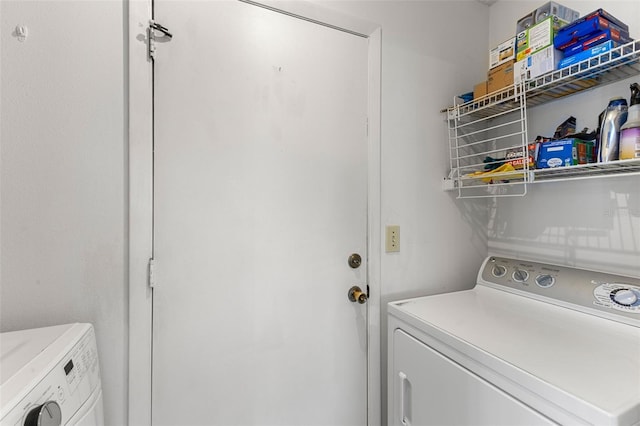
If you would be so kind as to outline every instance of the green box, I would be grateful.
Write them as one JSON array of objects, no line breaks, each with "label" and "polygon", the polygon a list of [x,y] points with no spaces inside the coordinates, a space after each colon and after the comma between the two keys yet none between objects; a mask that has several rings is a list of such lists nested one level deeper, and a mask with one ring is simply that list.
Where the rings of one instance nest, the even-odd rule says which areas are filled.
[{"label": "green box", "polygon": [[553,44],[553,40],[557,31],[569,23],[555,16],[550,16],[537,24],[517,34],[516,39],[516,60],[519,61],[534,53],[535,53]]}]

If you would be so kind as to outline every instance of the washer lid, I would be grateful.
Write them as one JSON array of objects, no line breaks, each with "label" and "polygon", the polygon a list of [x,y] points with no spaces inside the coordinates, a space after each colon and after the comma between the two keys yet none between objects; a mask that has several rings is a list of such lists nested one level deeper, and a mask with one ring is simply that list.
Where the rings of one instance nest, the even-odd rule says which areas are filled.
[{"label": "washer lid", "polygon": [[74,324],[63,325],[18,331],[0,333],[0,386],[2,386],[55,341],[74,326]]},{"label": "washer lid", "polygon": [[640,328],[635,327],[485,286],[477,286],[473,289],[389,303],[389,313],[443,343],[441,352],[474,371],[477,364],[500,374],[502,380],[536,395],[582,418],[601,424],[636,424],[640,419]]}]

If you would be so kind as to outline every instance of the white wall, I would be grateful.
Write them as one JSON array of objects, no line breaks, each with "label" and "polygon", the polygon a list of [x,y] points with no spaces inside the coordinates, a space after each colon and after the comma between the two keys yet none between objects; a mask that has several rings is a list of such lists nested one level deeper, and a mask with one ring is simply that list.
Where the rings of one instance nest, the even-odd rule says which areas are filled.
[{"label": "white wall", "polygon": [[[628,176],[611,178],[531,185],[527,197],[519,199],[497,199],[490,207],[489,238],[490,252],[497,254],[509,254],[580,267],[640,276],[640,176]],[[552,135],[559,124],[571,115],[577,118],[577,128],[596,129],[598,115],[606,106],[610,97],[621,96],[629,99],[629,83],[640,82],[640,76],[568,97],[550,104],[529,109],[528,132],[531,139],[538,135]],[[490,8],[490,43],[495,44],[515,34],[515,21],[543,3],[535,1],[499,1]],[[577,1],[565,0],[560,3],[578,11],[583,15],[602,7],[629,25],[632,38],[640,39],[640,1]]]},{"label": "white wall", "polygon": [[[90,322],[95,325],[100,355],[107,425],[126,424],[127,328],[126,242],[127,192],[126,167],[125,49],[125,20],[123,3],[119,1],[4,1],[0,3],[1,27],[1,87],[2,101],[0,135],[1,255],[1,286],[0,319],[2,331],[73,322]],[[12,33],[16,25],[26,25],[30,33],[26,41],[20,42]]]}]

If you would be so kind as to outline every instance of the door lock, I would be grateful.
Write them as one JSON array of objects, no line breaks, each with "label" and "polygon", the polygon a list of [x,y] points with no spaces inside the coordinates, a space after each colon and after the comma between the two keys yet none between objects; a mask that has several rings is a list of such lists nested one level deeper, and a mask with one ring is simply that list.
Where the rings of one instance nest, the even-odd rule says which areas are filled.
[{"label": "door lock", "polygon": [[348,263],[351,268],[355,269],[360,267],[362,263],[362,259],[360,255],[358,253],[354,253],[350,255],[348,259]]},{"label": "door lock", "polygon": [[363,292],[359,286],[354,286],[350,288],[348,293],[348,297],[351,302],[362,304],[366,303],[366,302],[368,298],[367,294]]}]

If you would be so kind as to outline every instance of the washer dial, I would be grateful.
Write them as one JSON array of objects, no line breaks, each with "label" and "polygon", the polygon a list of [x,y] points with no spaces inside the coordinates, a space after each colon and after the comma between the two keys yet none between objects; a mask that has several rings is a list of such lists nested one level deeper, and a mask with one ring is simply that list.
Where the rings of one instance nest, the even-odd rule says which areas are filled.
[{"label": "washer dial", "polygon": [[611,296],[612,300],[616,303],[623,306],[632,306],[637,302],[639,298],[638,294],[634,291],[630,289],[626,288],[620,288],[612,291]]},{"label": "washer dial", "polygon": [[538,286],[544,288],[552,287],[555,282],[555,278],[552,276],[548,274],[541,274],[536,277],[535,281]]},{"label": "washer dial", "polygon": [[529,273],[525,270],[517,269],[513,272],[512,277],[514,281],[524,283],[529,277]]},{"label": "washer dial", "polygon": [[492,269],[492,274],[493,276],[498,278],[502,277],[506,274],[507,270],[506,266],[495,264]]},{"label": "washer dial", "polygon": [[62,416],[60,406],[56,401],[50,400],[41,405],[34,408],[27,414],[24,424],[26,426],[61,426]]}]

